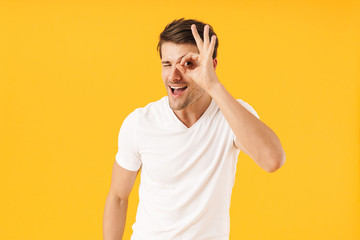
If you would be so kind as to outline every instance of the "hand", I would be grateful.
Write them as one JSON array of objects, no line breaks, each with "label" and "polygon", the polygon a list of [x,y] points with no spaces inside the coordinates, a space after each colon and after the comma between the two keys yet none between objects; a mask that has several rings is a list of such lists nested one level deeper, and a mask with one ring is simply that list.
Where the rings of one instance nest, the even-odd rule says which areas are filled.
[{"label": "hand", "polygon": [[199,35],[195,24],[192,24],[191,29],[197,45],[200,54],[194,53],[189,53],[182,58],[180,62],[176,66],[182,74],[186,75],[189,79],[195,82],[207,91],[208,91],[215,85],[220,82],[219,81],[216,74],[212,57],[216,40],[216,36],[214,34],[211,38],[211,40],[209,43],[209,25],[205,25],[204,30],[203,42]]}]

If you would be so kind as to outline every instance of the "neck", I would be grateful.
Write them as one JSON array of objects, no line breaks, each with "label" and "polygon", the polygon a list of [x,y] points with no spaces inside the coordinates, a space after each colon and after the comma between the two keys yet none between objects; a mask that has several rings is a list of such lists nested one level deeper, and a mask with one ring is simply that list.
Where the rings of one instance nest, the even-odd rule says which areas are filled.
[{"label": "neck", "polygon": [[204,92],[204,93],[201,97],[191,104],[189,105],[185,108],[181,110],[173,110],[173,111],[178,118],[183,124],[189,128],[197,122],[209,106],[211,102],[212,99],[210,95],[206,92]]}]

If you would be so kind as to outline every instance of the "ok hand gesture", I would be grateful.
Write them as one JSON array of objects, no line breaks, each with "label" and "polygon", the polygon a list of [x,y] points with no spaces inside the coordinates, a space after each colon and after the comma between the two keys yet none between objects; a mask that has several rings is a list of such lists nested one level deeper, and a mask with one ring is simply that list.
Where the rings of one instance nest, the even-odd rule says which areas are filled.
[{"label": "ok hand gesture", "polygon": [[195,24],[192,24],[191,27],[192,33],[195,39],[199,53],[189,53],[182,58],[180,62],[176,66],[182,74],[186,75],[187,77],[195,82],[207,91],[208,91],[215,85],[220,82],[219,81],[216,74],[212,57],[216,40],[216,36],[214,34],[211,38],[211,41],[209,41],[209,25],[205,24],[204,31],[203,42],[199,35]]}]

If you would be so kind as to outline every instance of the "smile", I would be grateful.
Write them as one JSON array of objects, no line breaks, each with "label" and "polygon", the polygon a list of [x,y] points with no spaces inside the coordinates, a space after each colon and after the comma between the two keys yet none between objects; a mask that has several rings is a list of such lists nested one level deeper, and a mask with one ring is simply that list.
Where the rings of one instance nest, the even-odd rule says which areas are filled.
[{"label": "smile", "polygon": [[187,86],[180,87],[170,86],[169,86],[173,95],[176,96],[181,96],[183,93],[187,88]]}]

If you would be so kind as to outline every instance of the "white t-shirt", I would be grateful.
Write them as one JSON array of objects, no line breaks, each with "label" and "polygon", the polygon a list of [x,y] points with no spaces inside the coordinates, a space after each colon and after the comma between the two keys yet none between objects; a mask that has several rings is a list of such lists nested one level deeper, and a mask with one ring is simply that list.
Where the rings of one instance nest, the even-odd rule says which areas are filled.
[{"label": "white t-shirt", "polygon": [[[236,164],[240,150],[235,147],[234,142],[235,136],[228,123],[214,100],[196,123],[189,128],[180,121],[169,106],[168,97],[166,96],[159,100],[137,109],[130,113],[124,121],[119,132],[118,145],[118,151],[116,155],[116,162],[122,167],[135,172],[141,167],[141,174],[139,190],[139,203],[135,222],[132,227],[133,232],[130,240],[225,240],[229,240],[230,222],[229,212],[232,188],[235,180]],[[260,118],[251,106],[239,98],[238,100],[243,106],[258,118]]]}]

